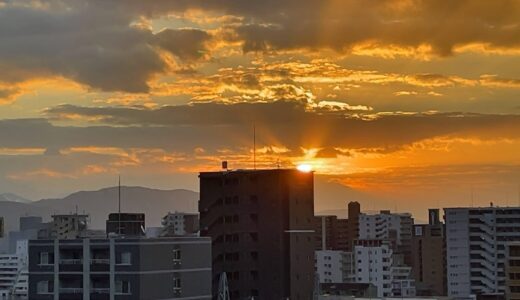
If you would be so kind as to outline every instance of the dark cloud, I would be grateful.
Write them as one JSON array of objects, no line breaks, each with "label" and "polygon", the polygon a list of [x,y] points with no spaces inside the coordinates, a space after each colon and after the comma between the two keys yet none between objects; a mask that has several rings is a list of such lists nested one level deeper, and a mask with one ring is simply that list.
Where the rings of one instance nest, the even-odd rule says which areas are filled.
[{"label": "dark cloud", "polygon": [[[400,146],[426,139],[440,136],[471,137],[486,139],[507,138],[519,138],[520,129],[520,115],[496,115],[464,114],[460,113],[367,115],[363,119],[355,118],[348,114],[323,111],[310,111],[304,103],[279,101],[272,103],[243,103],[228,105],[212,103],[163,107],[156,109],[110,107],[82,107],[67,105],[50,108],[46,114],[55,120],[66,120],[68,116],[79,116],[105,124],[121,126],[136,126],[123,128],[119,130],[144,134],[149,131],[157,138],[163,134],[170,134],[171,139],[181,144],[190,143],[192,147],[198,147],[197,143],[204,143],[204,147],[218,148],[233,145],[237,147],[248,146],[251,126],[255,122],[263,136],[263,144],[283,145],[293,150],[301,147],[348,148],[358,149],[373,148],[396,149]],[[322,153],[330,156],[331,149]],[[119,129],[110,127],[114,134]],[[152,141],[145,137],[146,142],[157,143]],[[208,139],[214,142],[209,144]]]},{"label": "dark cloud", "polygon": [[167,29],[155,35],[148,29],[141,26],[132,26],[132,23],[139,20],[140,13],[125,10],[122,2],[118,6],[98,5],[94,2],[71,1],[64,7],[58,5],[59,1],[42,1],[43,6],[20,6],[13,2],[0,8],[0,65],[2,69],[0,76],[0,82],[18,82],[40,77],[61,76],[97,89],[107,91],[148,92],[147,82],[155,75],[166,71],[169,67],[157,51],[157,46],[182,60],[200,58],[205,49],[204,42],[210,38],[206,32],[199,30]]}]

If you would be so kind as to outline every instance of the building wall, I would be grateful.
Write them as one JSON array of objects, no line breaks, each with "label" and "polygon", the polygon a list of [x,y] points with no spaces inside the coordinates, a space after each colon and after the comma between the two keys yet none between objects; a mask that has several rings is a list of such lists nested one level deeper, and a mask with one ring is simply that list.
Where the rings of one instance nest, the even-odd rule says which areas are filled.
[{"label": "building wall", "polygon": [[506,300],[520,300],[520,243],[514,242],[507,245],[506,251],[507,255],[506,272]]},{"label": "building wall", "polygon": [[481,297],[491,295],[504,295],[506,291],[506,274],[505,270],[506,260],[506,248],[509,243],[520,241],[520,208],[514,207],[484,207],[480,208],[455,208],[445,209],[447,241],[448,291],[450,296],[468,297],[473,294]]},{"label": "building wall", "polygon": [[[53,299],[57,297],[65,299],[132,299],[163,299],[184,298],[211,299],[211,245],[209,239],[203,238],[161,238],[159,239],[93,239],[71,240],[34,240],[29,242],[29,277],[30,281],[29,288],[30,299]],[[66,264],[63,259],[72,251],[80,254],[81,264]],[[53,290],[47,294],[37,293],[38,282],[49,281]],[[118,280],[129,286],[130,293],[119,297],[116,290]],[[40,265],[40,256],[42,252],[47,252],[53,259],[49,265]],[[63,287],[79,291],[75,294],[66,293]],[[180,280],[179,289],[175,289],[174,281]],[[107,262],[100,262],[105,257]],[[122,260],[125,256],[129,261]],[[98,293],[93,293],[96,288]],[[100,289],[104,291],[99,293]]]},{"label": "building wall", "polygon": [[320,283],[344,283],[353,281],[354,267],[354,263],[351,252],[347,252],[335,250],[321,250],[315,252],[316,260],[316,273],[318,274]]},{"label": "building wall", "polygon": [[414,225],[414,229],[412,243],[412,249],[413,257],[412,268],[417,285],[418,290],[425,296],[442,296],[446,295],[446,273],[445,252],[444,229],[442,224],[432,225],[428,224],[422,225]]},{"label": "building wall", "polygon": [[290,170],[246,170],[200,173],[200,200],[199,204],[201,231],[201,236],[212,237],[213,269],[213,295],[217,293],[219,279],[222,273],[226,272],[232,299],[254,296],[258,299],[311,299],[314,282],[314,249],[315,245],[313,219],[314,213],[313,201],[314,197],[313,182],[313,174]]},{"label": "building wall", "polygon": [[392,254],[392,250],[388,245],[384,245],[376,247],[368,247],[356,245],[354,246],[355,276],[355,281],[359,283],[371,283],[377,287],[377,293],[378,297],[390,297],[392,294],[392,269],[391,269],[393,261]]},{"label": "building wall", "polygon": [[448,296],[457,298],[460,297],[462,298],[467,297],[471,294],[470,277],[469,244],[469,228],[468,226],[469,218],[467,209],[445,209],[446,237],[446,250],[447,272],[447,282]]},{"label": "building wall", "polygon": [[369,215],[367,214],[361,214],[359,217],[359,239],[377,239],[391,241],[391,246],[394,252],[404,253],[404,260],[406,265],[411,266],[412,262],[412,256],[411,245],[412,235],[413,219],[409,213],[391,213],[388,211],[382,211],[378,214]]}]

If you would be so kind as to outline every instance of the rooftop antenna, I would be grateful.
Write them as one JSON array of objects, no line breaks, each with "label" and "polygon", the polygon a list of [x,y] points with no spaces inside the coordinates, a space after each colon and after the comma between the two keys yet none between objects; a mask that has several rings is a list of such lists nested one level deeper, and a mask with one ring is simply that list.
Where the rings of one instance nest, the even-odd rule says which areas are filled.
[{"label": "rooftop antenna", "polygon": [[256,125],[257,124],[253,123],[253,158],[254,170],[256,170]]},{"label": "rooftop antenna", "polygon": [[471,207],[474,207],[474,189],[472,184],[471,189]]},{"label": "rooftop antenna", "polygon": [[119,173],[118,180],[118,233],[120,236],[121,232],[121,177]]}]

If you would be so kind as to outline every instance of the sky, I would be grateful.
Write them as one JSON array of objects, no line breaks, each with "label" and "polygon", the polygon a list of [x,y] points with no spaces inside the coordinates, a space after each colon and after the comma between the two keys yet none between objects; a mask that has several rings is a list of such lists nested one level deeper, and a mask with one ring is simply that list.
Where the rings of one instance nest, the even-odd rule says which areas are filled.
[{"label": "sky", "polygon": [[425,215],[428,207],[496,205],[519,205],[520,198],[520,1],[434,0],[174,0],[0,0],[0,192],[12,192],[31,199],[62,196],[74,191],[96,189],[116,184],[119,173],[126,185],[198,190],[198,171],[219,170],[221,160],[227,160],[231,168],[253,167],[253,131],[256,131],[256,165],[260,168],[289,168],[309,163],[316,174],[316,211],[343,209],[348,201],[360,200],[364,209],[389,209]]}]

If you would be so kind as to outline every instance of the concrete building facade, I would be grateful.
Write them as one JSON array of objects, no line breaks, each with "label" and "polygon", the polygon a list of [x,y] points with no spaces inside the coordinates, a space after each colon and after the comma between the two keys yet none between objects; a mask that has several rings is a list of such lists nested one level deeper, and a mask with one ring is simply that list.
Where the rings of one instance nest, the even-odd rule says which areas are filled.
[{"label": "concrete building facade", "polygon": [[232,300],[248,298],[271,300],[285,299],[304,300],[312,299],[314,282],[314,254],[315,242],[313,218],[314,214],[314,198],[313,173],[286,169],[272,170],[238,170],[218,172],[200,172],[200,200],[199,204],[201,236],[212,237],[213,271],[213,294],[216,295],[220,276],[225,272],[227,276]]},{"label": "concrete building facade", "polygon": [[477,208],[445,208],[446,238],[447,278],[448,296],[455,298],[468,298],[473,296],[482,297],[499,297],[504,295],[506,291],[506,275],[505,270],[507,245],[512,242],[520,241],[520,207],[491,207]]},{"label": "concrete building facade", "polygon": [[339,251],[335,250],[321,250],[315,252],[316,258],[316,271],[320,283],[337,283],[354,282],[354,261],[352,252]]},{"label": "concrete building facade", "polygon": [[415,280],[418,295],[423,296],[445,296],[447,292],[446,287],[446,270],[444,230],[444,224],[440,221],[438,209],[430,209],[429,214],[429,224],[414,225],[412,241],[412,268]]},{"label": "concrete building facade", "polygon": [[406,265],[410,266],[412,262],[412,251],[411,249],[412,239],[413,219],[410,213],[390,213],[390,211],[383,210],[378,214],[361,214],[359,217],[359,240],[382,240],[389,241],[394,253],[400,253],[404,254],[404,261]]},{"label": "concrete building facade", "polygon": [[0,300],[24,300],[28,299],[28,264],[27,241],[18,241],[17,243],[16,252],[12,254],[6,254],[0,255]]},{"label": "concrete building facade", "polygon": [[187,237],[147,239],[128,238],[57,240],[29,240],[29,299],[33,300],[46,299],[93,299],[136,299],[211,299],[211,243],[209,238]]},{"label": "concrete building facade", "polygon": [[507,260],[506,265],[506,300],[520,300],[520,242],[512,242],[507,245],[506,250],[506,256]]},{"label": "concrete building facade", "polygon": [[193,235],[197,235],[199,231],[199,214],[194,213],[173,212],[175,213],[168,213],[162,220],[163,229],[161,235],[164,236],[176,236]]}]

